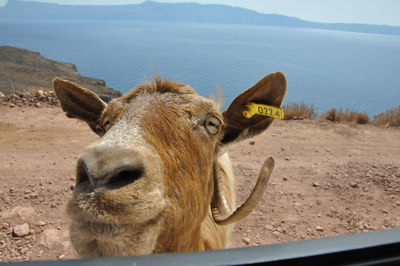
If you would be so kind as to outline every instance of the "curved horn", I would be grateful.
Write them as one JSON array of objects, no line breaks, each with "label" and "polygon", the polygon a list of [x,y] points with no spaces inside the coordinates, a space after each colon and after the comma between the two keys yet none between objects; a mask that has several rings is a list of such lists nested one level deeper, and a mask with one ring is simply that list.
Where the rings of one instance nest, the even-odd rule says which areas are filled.
[{"label": "curved horn", "polygon": [[216,223],[220,225],[225,225],[236,222],[244,218],[249,215],[261,198],[265,190],[271,174],[274,167],[274,160],[272,157],[268,157],[264,163],[260,171],[256,184],[247,200],[230,215],[224,219],[223,217],[229,208],[227,206],[227,200],[221,192],[222,187],[221,176],[217,174],[216,182],[215,187],[218,191],[214,192],[215,197],[217,197],[215,204],[212,203],[212,212],[213,218]]}]

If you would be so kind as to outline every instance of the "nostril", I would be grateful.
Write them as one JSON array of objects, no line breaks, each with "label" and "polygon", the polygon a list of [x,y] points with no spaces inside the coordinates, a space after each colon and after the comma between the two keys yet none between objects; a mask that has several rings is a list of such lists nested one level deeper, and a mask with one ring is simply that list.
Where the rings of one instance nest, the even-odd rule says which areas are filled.
[{"label": "nostril", "polygon": [[144,175],[144,169],[141,167],[138,168],[130,170],[121,170],[117,172],[117,173],[107,180],[106,184],[104,184],[107,188],[112,189],[117,189],[130,184],[134,182]]}]

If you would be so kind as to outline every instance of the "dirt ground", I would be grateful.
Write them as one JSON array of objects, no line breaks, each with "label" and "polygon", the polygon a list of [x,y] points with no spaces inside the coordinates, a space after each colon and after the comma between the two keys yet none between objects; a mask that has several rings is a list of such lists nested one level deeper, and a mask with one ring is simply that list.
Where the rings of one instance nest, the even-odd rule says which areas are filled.
[{"label": "dirt ground", "polygon": [[[391,228],[400,227],[400,130],[382,129],[367,125],[334,124],[329,122],[305,121],[276,121],[264,134],[234,147],[230,152],[236,178],[237,200],[239,204],[247,197],[255,182],[264,159],[269,155],[275,158],[276,166],[264,197],[250,216],[236,225],[232,239],[232,247],[250,246],[340,235]],[[65,212],[65,206],[73,190],[75,161],[82,149],[97,138],[84,123],[66,118],[58,107],[18,107],[19,106],[0,105],[0,261],[11,261],[76,258],[68,239],[68,222]]]}]

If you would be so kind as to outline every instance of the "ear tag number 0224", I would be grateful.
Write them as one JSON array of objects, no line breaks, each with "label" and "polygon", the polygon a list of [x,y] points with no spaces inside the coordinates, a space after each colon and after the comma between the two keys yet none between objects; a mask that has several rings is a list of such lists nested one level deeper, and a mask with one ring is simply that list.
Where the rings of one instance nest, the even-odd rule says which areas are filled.
[{"label": "ear tag number 0224", "polygon": [[251,103],[246,104],[247,110],[243,111],[243,116],[249,119],[250,118],[254,116],[255,114],[282,119],[284,118],[284,113],[282,109],[277,107],[262,104],[258,104],[250,102]]}]

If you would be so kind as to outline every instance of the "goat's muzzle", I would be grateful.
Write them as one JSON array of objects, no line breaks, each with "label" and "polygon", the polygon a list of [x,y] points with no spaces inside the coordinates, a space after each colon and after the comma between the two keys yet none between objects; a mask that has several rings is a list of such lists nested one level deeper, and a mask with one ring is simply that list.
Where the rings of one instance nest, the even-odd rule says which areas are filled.
[{"label": "goat's muzzle", "polygon": [[144,175],[145,169],[139,155],[135,152],[126,150],[117,152],[118,156],[112,156],[109,152],[103,151],[103,152],[98,149],[94,149],[85,151],[78,160],[77,169],[77,185],[87,182],[90,190],[93,191],[98,188],[111,189],[116,189],[121,188],[134,182]]}]

